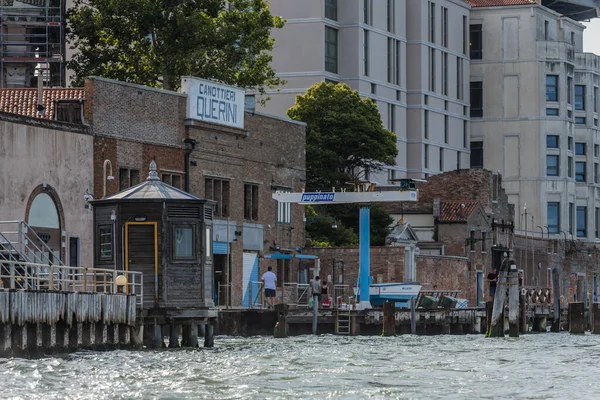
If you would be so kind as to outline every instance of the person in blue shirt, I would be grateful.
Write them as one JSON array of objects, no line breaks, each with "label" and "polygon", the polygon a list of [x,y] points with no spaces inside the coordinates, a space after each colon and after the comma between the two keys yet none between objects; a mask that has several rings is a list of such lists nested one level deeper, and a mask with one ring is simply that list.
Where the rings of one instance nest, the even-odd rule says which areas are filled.
[{"label": "person in blue shirt", "polygon": [[273,307],[275,302],[276,292],[277,277],[272,271],[272,267],[268,266],[267,272],[264,273],[261,278],[261,281],[264,285],[264,294],[265,298],[271,307]]}]

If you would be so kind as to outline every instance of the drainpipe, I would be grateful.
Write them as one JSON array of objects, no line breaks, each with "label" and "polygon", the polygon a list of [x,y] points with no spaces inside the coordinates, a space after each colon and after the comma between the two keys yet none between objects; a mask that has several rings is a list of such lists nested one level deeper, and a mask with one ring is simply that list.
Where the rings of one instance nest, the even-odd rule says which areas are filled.
[{"label": "drainpipe", "polygon": [[184,143],[190,145],[190,147],[186,149],[185,156],[185,191],[189,193],[189,172],[190,160],[190,156],[193,150],[195,149],[197,142],[195,139],[187,138],[185,140],[184,138]]}]

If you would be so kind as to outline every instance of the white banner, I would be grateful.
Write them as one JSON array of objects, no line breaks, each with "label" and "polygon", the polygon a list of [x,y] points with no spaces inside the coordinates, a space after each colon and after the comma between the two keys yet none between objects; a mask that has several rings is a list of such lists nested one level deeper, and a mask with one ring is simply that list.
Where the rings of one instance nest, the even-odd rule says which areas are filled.
[{"label": "white banner", "polygon": [[182,92],[187,94],[187,118],[199,120],[244,129],[244,113],[245,91],[242,89],[192,77],[182,77]]}]

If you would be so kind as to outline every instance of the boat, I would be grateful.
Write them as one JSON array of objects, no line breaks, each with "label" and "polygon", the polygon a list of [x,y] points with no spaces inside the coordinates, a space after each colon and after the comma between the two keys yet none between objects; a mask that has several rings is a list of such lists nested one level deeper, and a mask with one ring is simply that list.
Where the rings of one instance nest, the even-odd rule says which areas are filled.
[{"label": "boat", "polygon": [[[422,286],[417,283],[410,283],[400,282],[398,283],[392,283],[370,284],[370,302],[372,306],[381,307],[387,301],[395,302],[397,308],[408,307],[411,298],[417,298]],[[359,296],[360,292],[359,287],[355,286],[353,288],[355,296]]]}]

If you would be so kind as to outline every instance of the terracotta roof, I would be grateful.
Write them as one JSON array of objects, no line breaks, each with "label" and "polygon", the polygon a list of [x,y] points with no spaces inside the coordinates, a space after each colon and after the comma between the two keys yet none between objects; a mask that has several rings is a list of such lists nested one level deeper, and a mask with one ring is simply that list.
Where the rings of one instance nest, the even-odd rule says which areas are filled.
[{"label": "terracotta roof", "polygon": [[439,220],[445,222],[466,222],[468,217],[474,212],[477,207],[479,203],[470,201],[472,202],[441,202],[441,215]]},{"label": "terracotta roof", "polygon": [[472,7],[486,7],[503,6],[526,5],[532,5],[537,4],[535,0],[468,0],[468,1]]},{"label": "terracotta roof", "polygon": [[56,100],[81,99],[85,99],[85,92],[83,88],[51,88],[43,90],[43,103],[46,109],[45,114],[41,115],[37,113],[37,89],[33,88],[23,88],[21,89],[0,89],[0,111],[10,113],[22,115],[37,118],[50,119],[54,119],[54,105]]}]

